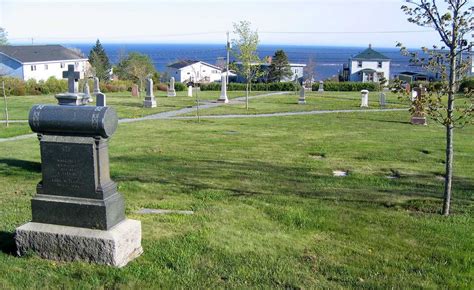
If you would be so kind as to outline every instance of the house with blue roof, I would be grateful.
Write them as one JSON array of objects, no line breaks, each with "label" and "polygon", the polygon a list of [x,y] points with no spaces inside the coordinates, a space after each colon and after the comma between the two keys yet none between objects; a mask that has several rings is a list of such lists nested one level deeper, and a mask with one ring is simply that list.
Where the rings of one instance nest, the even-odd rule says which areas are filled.
[{"label": "house with blue roof", "polygon": [[353,57],[349,60],[349,71],[348,80],[352,81],[361,82],[379,82],[381,78],[386,78],[384,79],[389,80],[390,76],[390,65],[391,59],[380,53],[374,50],[370,44],[368,48],[357,55]]},{"label": "house with blue roof", "polygon": [[0,76],[15,77],[26,81],[30,79],[41,80],[46,80],[51,77],[61,79],[63,71],[67,70],[68,65],[74,65],[76,71],[79,71],[82,79],[89,68],[88,58],[85,57],[78,52],[59,45],[27,45],[21,46],[8,45],[4,46],[0,46]]}]

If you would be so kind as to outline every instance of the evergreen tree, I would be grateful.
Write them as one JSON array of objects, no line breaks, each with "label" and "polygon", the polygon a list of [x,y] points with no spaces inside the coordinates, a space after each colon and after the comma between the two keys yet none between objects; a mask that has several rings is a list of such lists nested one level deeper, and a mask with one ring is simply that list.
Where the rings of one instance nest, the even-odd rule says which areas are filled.
[{"label": "evergreen tree", "polygon": [[279,82],[285,79],[286,78],[291,77],[293,74],[291,70],[287,56],[283,50],[277,50],[274,55],[269,69],[268,79],[272,82],[278,81]]},{"label": "evergreen tree", "polygon": [[89,61],[91,65],[94,70],[95,76],[101,80],[108,81],[110,78],[111,65],[108,57],[106,53],[99,40],[97,40],[95,46],[91,50],[89,56]]}]

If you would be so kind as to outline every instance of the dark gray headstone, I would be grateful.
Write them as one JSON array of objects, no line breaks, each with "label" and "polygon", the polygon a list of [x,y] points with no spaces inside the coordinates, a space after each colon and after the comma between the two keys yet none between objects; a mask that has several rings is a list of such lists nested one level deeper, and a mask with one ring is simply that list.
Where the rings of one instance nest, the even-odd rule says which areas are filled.
[{"label": "dark gray headstone", "polygon": [[106,95],[102,93],[98,92],[100,93],[96,93],[96,106],[104,106],[105,108],[106,104]]},{"label": "dark gray headstone", "polygon": [[116,185],[109,177],[108,138],[116,131],[118,120],[116,112],[111,107],[75,106],[35,105],[30,112],[29,119],[31,130],[39,134],[42,168],[42,180],[37,187],[37,194],[32,200],[32,222],[105,230],[109,229],[125,219],[123,198],[117,191]]}]

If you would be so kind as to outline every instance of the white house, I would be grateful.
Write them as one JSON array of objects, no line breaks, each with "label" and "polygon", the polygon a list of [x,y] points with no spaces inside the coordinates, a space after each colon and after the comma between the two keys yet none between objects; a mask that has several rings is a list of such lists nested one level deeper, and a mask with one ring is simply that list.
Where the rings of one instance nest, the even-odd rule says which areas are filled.
[{"label": "white house", "polygon": [[221,77],[222,69],[218,67],[208,63],[200,61],[194,60],[184,60],[168,65],[170,76],[175,78],[175,81],[185,83],[190,81],[200,83],[206,83],[220,81]]},{"label": "white house", "polygon": [[383,77],[388,80],[390,77],[390,59],[382,54],[372,49],[371,44],[367,49],[357,55],[353,57],[349,60],[349,81],[366,82],[378,82]]},{"label": "white house", "polygon": [[62,79],[62,72],[66,70],[69,64],[75,65],[75,70],[80,72],[82,79],[89,66],[88,59],[74,51],[66,48],[60,45],[40,45],[12,46],[0,46],[0,75],[14,77],[24,80],[34,79],[37,80],[46,80],[52,76],[58,79]]}]

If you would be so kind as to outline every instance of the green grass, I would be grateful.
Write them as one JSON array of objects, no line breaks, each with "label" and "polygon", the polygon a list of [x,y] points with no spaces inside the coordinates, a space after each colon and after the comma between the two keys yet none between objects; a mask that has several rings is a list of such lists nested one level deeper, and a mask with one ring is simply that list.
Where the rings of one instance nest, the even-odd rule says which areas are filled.
[{"label": "green grass", "polygon": [[[284,95],[279,95],[267,96],[259,98],[249,99],[249,109],[246,110],[244,101],[238,104],[231,104],[210,109],[203,110],[201,115],[217,115],[240,114],[258,114],[267,113],[290,112],[306,111],[327,110],[359,110],[361,100],[360,93],[356,92],[323,92],[325,93],[309,92],[306,93],[306,104],[302,105],[297,103],[299,96],[292,92]],[[401,102],[396,94],[392,93],[386,93],[386,98],[387,104],[385,108],[407,108],[409,104]],[[369,109],[380,109],[378,98],[379,93],[373,91],[369,96]]]},{"label": "green grass", "polygon": [[[19,258],[12,255],[14,229],[31,219],[30,200],[41,177],[39,147],[36,138],[0,144],[0,288],[34,288],[51,287],[98,288],[126,287],[141,288],[213,288],[218,287],[257,288],[471,288],[473,284],[474,149],[472,145],[473,126],[455,132],[456,153],[452,217],[439,216],[443,184],[438,177],[444,170],[443,129],[437,125],[411,126],[407,112],[361,113],[270,118],[205,120],[200,122],[160,120],[120,125],[110,144],[111,174],[127,200],[127,217],[142,220],[144,254],[124,268],[119,269],[76,262],[66,263],[43,260],[31,255]],[[192,216],[168,215],[138,215],[133,212],[145,207],[196,211]],[[349,170],[349,177],[332,177],[332,170]],[[400,179],[385,178],[392,172],[398,172]]]},{"label": "green grass", "polygon": [[7,138],[16,136],[21,135],[32,133],[28,124],[29,123],[9,123],[8,127],[7,128],[5,124],[2,120],[2,122],[0,122],[0,138]]},{"label": "green grass", "polygon": [[[154,94],[157,100],[157,108],[143,108],[143,98],[133,97],[128,92],[112,93],[106,93],[108,105],[115,108],[120,118],[136,118],[160,112],[175,110],[195,105],[196,100],[195,97],[187,97],[187,92],[177,92],[177,97],[166,97],[166,92],[157,91]],[[11,96],[7,98],[10,120],[27,120],[29,111],[34,104],[58,104],[53,95],[40,95],[38,96]],[[199,92],[199,96],[201,100],[217,100],[221,92],[209,91]],[[246,92],[236,92],[228,92],[229,98],[234,98],[244,96]],[[2,111],[0,114],[0,121],[4,119],[3,109],[4,107],[3,101],[0,101]],[[267,93],[265,92],[251,92],[254,94]]]}]

